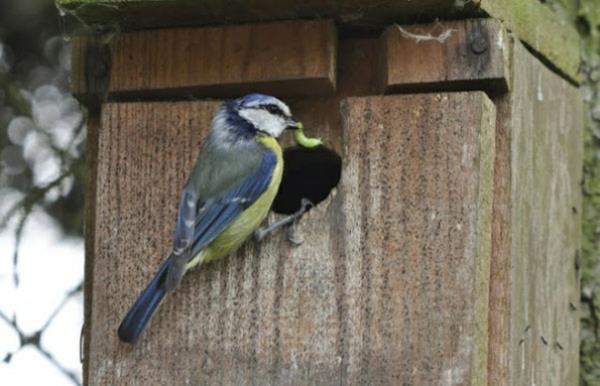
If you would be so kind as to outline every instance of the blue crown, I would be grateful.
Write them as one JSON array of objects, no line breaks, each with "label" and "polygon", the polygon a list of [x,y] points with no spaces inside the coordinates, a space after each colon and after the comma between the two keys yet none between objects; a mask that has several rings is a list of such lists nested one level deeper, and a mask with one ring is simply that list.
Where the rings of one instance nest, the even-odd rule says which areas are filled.
[{"label": "blue crown", "polygon": [[272,96],[264,94],[256,93],[252,93],[238,98],[234,101],[239,105],[242,106],[248,104],[258,104],[271,102],[275,98]]}]

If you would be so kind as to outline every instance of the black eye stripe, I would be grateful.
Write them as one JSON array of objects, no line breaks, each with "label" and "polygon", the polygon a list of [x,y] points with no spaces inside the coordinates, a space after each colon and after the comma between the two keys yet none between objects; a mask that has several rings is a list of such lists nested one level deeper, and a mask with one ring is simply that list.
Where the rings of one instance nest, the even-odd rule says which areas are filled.
[{"label": "black eye stripe", "polygon": [[269,113],[285,117],[285,114],[277,105],[273,104],[268,104],[264,105],[261,105],[258,107],[267,110]]}]

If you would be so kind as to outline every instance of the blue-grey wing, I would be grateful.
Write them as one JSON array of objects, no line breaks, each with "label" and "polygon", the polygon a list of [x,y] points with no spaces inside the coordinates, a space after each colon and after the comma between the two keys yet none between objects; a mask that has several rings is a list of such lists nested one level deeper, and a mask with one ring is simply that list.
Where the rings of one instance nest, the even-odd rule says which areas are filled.
[{"label": "blue-grey wing", "polygon": [[191,255],[194,256],[221,233],[241,212],[251,205],[265,192],[269,185],[276,165],[277,159],[275,155],[272,151],[266,151],[259,167],[255,173],[244,178],[237,184],[229,189],[220,197],[207,202],[198,213],[196,219],[192,245],[191,250]]},{"label": "blue-grey wing", "polygon": [[[169,269],[166,284],[167,290],[174,288],[178,283],[182,275],[186,262],[195,256],[212,241],[247,208],[254,203],[269,186],[277,161],[276,155],[269,150],[264,152],[263,156],[258,168],[251,174],[240,179],[217,197],[211,197],[202,202],[191,203],[195,198],[194,192],[185,189],[182,196],[176,230],[175,240],[175,255],[180,252],[181,259],[175,258]],[[176,248],[182,248],[179,252]],[[193,227],[190,226],[193,220]]]},{"label": "blue-grey wing", "polygon": [[197,214],[198,199],[197,194],[187,186],[183,190],[177,219],[174,244],[174,254],[179,255],[183,254],[188,249],[191,244],[194,233],[194,227]]}]

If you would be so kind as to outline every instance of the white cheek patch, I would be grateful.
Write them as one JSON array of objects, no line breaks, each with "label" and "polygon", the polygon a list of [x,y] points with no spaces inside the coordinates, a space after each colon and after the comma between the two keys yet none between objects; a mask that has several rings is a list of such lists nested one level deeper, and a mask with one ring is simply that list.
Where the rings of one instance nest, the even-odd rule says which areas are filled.
[{"label": "white cheek patch", "polygon": [[284,118],[269,113],[262,109],[253,109],[243,109],[239,111],[240,116],[241,116],[253,124],[257,128],[262,131],[266,132],[275,138],[279,137],[286,127],[286,122]]}]

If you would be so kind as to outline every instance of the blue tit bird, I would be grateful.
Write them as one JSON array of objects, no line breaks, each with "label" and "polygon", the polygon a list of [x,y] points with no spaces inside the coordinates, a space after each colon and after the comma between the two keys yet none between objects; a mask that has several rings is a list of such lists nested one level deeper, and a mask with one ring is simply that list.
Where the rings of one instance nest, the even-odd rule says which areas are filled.
[{"label": "blue tit bird", "polygon": [[292,117],[289,107],[277,98],[261,94],[252,94],[224,103],[219,107],[212,121],[209,133],[203,144],[195,164],[182,192],[176,226],[172,252],[129,310],[118,329],[118,335],[121,341],[135,344],[154,312],[166,294],[176,288],[183,275],[194,267],[228,255],[253,233],[266,217],[275,198],[282,178],[283,166],[282,152],[277,139],[287,128],[302,131],[302,125]]}]

